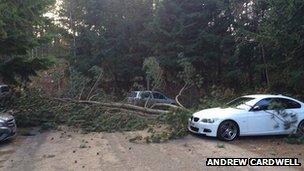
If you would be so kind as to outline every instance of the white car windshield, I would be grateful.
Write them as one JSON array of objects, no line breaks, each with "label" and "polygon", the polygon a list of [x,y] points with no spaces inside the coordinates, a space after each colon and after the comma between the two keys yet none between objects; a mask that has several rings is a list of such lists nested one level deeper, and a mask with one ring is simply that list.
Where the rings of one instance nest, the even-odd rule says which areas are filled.
[{"label": "white car windshield", "polygon": [[255,98],[247,97],[241,97],[239,98],[238,98],[226,104],[225,107],[235,108],[239,109],[248,110],[252,107],[248,104],[246,104],[254,99]]}]

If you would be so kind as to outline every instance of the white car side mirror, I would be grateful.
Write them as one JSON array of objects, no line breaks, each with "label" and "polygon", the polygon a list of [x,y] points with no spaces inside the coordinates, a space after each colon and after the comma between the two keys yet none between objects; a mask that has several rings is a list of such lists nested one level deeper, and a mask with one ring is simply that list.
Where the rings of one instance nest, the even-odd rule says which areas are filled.
[{"label": "white car side mirror", "polygon": [[261,110],[260,106],[254,106],[252,109],[252,111],[257,111]]}]

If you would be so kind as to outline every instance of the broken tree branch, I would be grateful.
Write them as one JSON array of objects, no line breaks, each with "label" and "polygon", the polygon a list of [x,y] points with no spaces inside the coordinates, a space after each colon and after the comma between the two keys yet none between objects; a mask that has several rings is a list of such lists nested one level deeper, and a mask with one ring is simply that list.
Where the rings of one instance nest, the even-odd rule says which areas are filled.
[{"label": "broken tree branch", "polygon": [[99,93],[93,95],[87,100],[90,101],[94,98],[94,97],[99,95]]},{"label": "broken tree branch", "polygon": [[156,107],[168,107],[175,110],[180,110],[184,111],[191,112],[191,111],[185,108],[183,108],[179,106],[171,104],[163,103],[156,103],[151,106],[152,109]]},{"label": "broken tree branch", "polygon": [[181,107],[184,108],[186,108],[180,103],[179,98],[182,94],[188,87],[189,86],[188,83],[185,83],[185,84],[179,92],[179,93],[175,98],[176,103]]},{"label": "broken tree branch", "polygon": [[111,103],[105,103],[94,101],[80,100],[76,100],[68,98],[55,98],[53,99],[58,100],[64,102],[69,102],[85,104],[93,104],[100,105],[105,107],[114,108],[124,109],[128,110],[132,110],[141,112],[151,114],[165,114],[170,113],[170,111],[155,109],[146,108],[138,106],[136,106],[129,104],[119,103],[115,102]]},{"label": "broken tree branch", "polygon": [[85,88],[85,84],[83,87],[84,88],[82,88],[78,98],[80,100],[83,94]]},{"label": "broken tree branch", "polygon": [[96,88],[103,74],[103,71],[100,71],[100,73],[97,78],[89,93],[87,97],[87,100],[90,99],[91,95]]},{"label": "broken tree branch", "polygon": [[[158,116],[158,114],[148,114],[141,112],[136,111],[132,111],[132,114],[134,114],[140,117],[145,118],[149,117],[150,118],[154,118]],[[108,112],[118,110],[116,111],[126,112],[130,112],[130,110],[118,108],[113,108],[105,107],[108,108]]]},{"label": "broken tree branch", "polygon": [[144,107],[147,108],[148,106],[149,101],[151,97],[151,94],[150,94],[145,103]]}]

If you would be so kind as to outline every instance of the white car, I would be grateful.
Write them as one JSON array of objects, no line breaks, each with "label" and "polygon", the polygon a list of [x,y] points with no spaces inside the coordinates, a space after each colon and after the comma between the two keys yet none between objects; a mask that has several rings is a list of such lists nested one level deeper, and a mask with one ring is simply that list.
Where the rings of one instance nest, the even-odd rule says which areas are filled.
[{"label": "white car", "polygon": [[[297,133],[304,133],[304,103],[289,97],[281,95],[260,95],[249,95],[238,98],[230,102],[223,107],[207,109],[194,113],[188,122],[188,130],[194,133],[207,135],[205,136],[217,137],[222,140],[231,141],[240,136],[269,135],[273,135]],[[276,114],[276,110],[270,110],[270,106],[275,103],[278,103],[283,106],[285,113],[289,113],[286,117]],[[290,123],[289,125],[285,123]]]}]

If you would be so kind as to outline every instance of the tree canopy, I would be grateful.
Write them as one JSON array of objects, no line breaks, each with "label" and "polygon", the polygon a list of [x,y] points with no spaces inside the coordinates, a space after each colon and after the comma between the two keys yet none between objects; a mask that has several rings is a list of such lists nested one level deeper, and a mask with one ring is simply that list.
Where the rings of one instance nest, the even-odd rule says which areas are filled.
[{"label": "tree canopy", "polygon": [[2,78],[5,82],[12,83],[16,82],[16,77],[20,77],[22,82],[29,80],[29,76],[36,75],[36,70],[45,69],[47,62],[41,59],[29,58],[29,51],[48,42],[49,38],[46,32],[47,28],[51,25],[51,21],[42,15],[49,11],[49,7],[56,1],[52,0],[28,0],[24,1],[16,0],[1,0],[0,3],[0,59],[1,63],[0,67],[0,71]]},{"label": "tree canopy", "polygon": [[[67,46],[68,55],[64,55],[64,59],[68,61],[70,67],[79,73],[94,80],[94,74],[92,68],[97,67],[102,68],[105,78],[114,89],[129,90],[134,82],[140,76],[141,84],[146,86],[146,71],[142,64],[153,56],[162,73],[164,89],[182,86],[184,81],[179,75],[183,69],[179,61],[187,61],[192,66],[199,81],[195,85],[206,91],[215,86],[244,91],[248,90],[252,91],[261,88],[274,92],[285,93],[296,93],[303,96],[304,92],[301,87],[304,83],[303,57],[304,49],[304,18],[304,2],[299,0],[162,0],[66,0],[61,3],[59,14],[60,24],[57,25],[63,30],[57,30],[62,36],[59,41],[55,41],[54,46],[59,45]],[[49,25],[47,20],[42,15],[54,1],[49,0],[39,1],[32,0],[26,1],[4,1],[0,2],[0,56],[25,55],[32,48],[42,43],[43,30]]]}]

